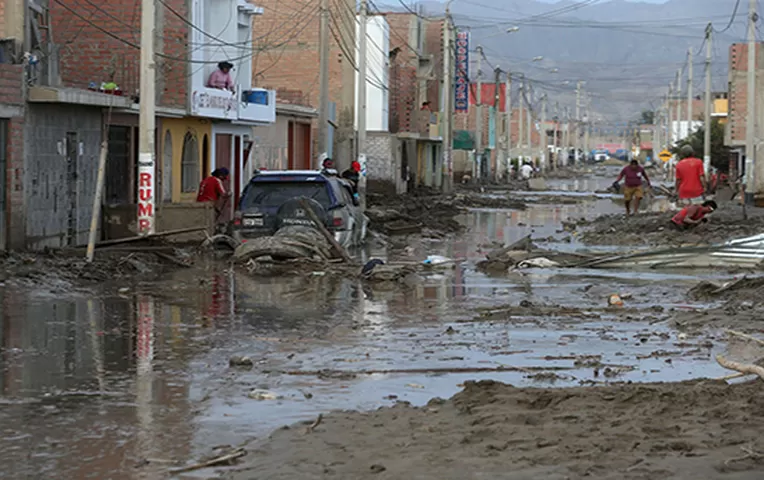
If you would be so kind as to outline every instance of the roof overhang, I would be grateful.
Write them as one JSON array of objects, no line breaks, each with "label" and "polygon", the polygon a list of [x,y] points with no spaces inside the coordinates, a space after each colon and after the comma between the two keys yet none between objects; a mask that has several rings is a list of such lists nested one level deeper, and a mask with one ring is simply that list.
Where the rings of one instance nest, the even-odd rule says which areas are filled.
[{"label": "roof overhang", "polygon": [[130,108],[132,101],[129,97],[106,94],[83,89],[54,87],[33,86],[28,88],[28,101],[31,103],[54,103],[71,104],[99,107]]},{"label": "roof overhang", "polygon": [[276,103],[276,114],[287,115],[308,118],[318,118],[318,110],[314,108],[300,105],[287,104],[281,103]]}]

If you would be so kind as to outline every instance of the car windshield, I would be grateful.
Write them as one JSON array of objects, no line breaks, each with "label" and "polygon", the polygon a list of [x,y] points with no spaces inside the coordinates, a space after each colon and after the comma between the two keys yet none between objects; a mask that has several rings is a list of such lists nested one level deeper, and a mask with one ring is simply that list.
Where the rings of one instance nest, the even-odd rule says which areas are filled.
[{"label": "car windshield", "polygon": [[280,182],[261,182],[251,183],[241,201],[240,209],[245,210],[257,206],[265,206],[274,207],[279,206],[292,198],[301,197],[305,197],[313,199],[317,201],[326,208],[331,207],[331,201],[327,189],[327,184],[322,182],[305,182],[301,181],[293,182]]}]

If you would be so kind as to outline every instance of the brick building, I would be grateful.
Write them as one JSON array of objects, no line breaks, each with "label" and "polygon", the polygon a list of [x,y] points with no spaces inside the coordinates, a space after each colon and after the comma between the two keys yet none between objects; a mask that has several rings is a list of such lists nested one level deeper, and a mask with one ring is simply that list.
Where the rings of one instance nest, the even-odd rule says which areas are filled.
[{"label": "brick building", "polygon": [[[111,231],[109,209],[116,204],[127,214],[117,220],[130,233],[135,231],[139,93],[139,51],[140,5],[115,3],[105,4],[96,9],[75,0],[38,1],[0,0],[4,15],[0,40],[0,126],[5,177],[3,198],[6,210],[16,201],[9,218],[0,224],[11,232],[0,232],[0,244],[13,248],[36,248],[78,245],[86,242],[96,185],[98,159],[102,139],[109,139],[103,202],[107,212],[103,232]],[[156,148],[155,189],[148,198],[156,205],[159,231],[164,220],[172,224],[171,211],[184,218],[183,210],[173,210],[170,204],[184,204],[192,211],[199,181],[216,167],[226,166],[232,171],[231,188],[236,197],[246,180],[254,127],[275,122],[275,92],[251,88],[252,18],[263,12],[245,0],[192,0],[161,0],[156,7]],[[207,78],[224,59],[234,62],[231,90],[207,88]]]},{"label": "brick building", "polygon": [[[725,143],[729,146],[735,148],[744,148],[746,141],[746,123],[748,98],[747,93],[748,45],[744,43],[737,43],[730,46],[729,54],[728,85],[728,120],[725,132]],[[757,111],[757,138],[764,138],[764,121],[760,120],[764,111],[764,49],[761,43],[757,43],[756,87],[757,97],[756,107]]]}]

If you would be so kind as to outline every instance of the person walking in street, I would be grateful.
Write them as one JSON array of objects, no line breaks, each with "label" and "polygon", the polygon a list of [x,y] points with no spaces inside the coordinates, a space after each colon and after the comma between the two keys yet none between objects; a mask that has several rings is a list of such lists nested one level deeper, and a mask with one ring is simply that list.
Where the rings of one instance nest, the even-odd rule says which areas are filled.
[{"label": "person walking in street", "polygon": [[706,190],[705,171],[704,173],[703,161],[695,157],[695,153],[692,145],[683,145],[680,150],[680,155],[682,159],[677,163],[675,173],[676,190],[680,202],[684,205],[699,204],[703,201]]},{"label": "person walking in street", "polygon": [[520,169],[520,173],[521,177],[523,180],[527,180],[531,178],[534,172],[534,168],[530,164],[530,163],[526,161],[524,163]]},{"label": "person walking in street", "polygon": [[223,182],[227,180],[229,176],[229,170],[224,167],[212,171],[211,175],[202,180],[200,184],[199,190],[197,198],[197,202],[212,202],[216,203],[222,198],[226,198],[230,196],[230,192],[226,192]]},{"label": "person walking in street", "polygon": [[226,191],[223,182],[227,180],[229,176],[229,169],[222,167],[213,171],[212,174],[201,181],[197,198],[197,202],[211,202],[216,212],[216,222],[219,219],[231,193]]},{"label": "person walking in street", "polygon": [[624,198],[627,217],[632,215],[631,205],[634,200],[634,215],[638,212],[639,206],[641,201],[644,196],[643,183],[643,178],[648,187],[650,187],[650,180],[644,168],[639,164],[638,160],[633,159],[628,166],[624,167],[614,183],[614,187],[619,183],[621,179],[625,179],[624,184]]},{"label": "person walking in street", "polygon": [[702,223],[705,223],[709,220],[705,217],[717,209],[717,205],[714,200],[704,201],[702,205],[690,205],[685,207],[671,219],[671,225],[678,230],[687,230],[695,227]]}]

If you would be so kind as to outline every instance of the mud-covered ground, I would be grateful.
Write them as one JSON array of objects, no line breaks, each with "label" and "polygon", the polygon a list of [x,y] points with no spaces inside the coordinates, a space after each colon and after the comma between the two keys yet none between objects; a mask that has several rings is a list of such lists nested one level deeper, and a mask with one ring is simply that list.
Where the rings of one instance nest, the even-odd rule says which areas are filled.
[{"label": "mud-covered ground", "polygon": [[492,478],[511,479],[571,479],[586,478],[609,479],[760,479],[764,474],[764,443],[760,437],[764,424],[764,399],[760,382],[729,386],[721,382],[705,381],[662,384],[633,384],[561,389],[518,388],[492,381],[466,382],[464,390],[447,401],[434,399],[421,409],[402,403],[368,413],[338,412],[325,415],[316,427],[312,421],[275,431],[268,440],[251,446],[247,464],[225,478],[239,480],[255,478],[280,479],[464,479]]},{"label": "mud-covered ground", "polygon": [[713,244],[754,235],[764,232],[764,214],[760,209],[748,208],[748,219],[744,218],[742,208],[734,204],[724,204],[709,217],[709,222],[688,231],[676,231],[669,223],[675,211],[660,213],[643,212],[627,218],[624,214],[602,216],[590,221],[584,220],[578,223],[580,231],[579,240],[590,245],[640,245],[673,246],[688,244]]},{"label": "mud-covered ground", "polygon": [[398,228],[413,227],[418,226],[429,231],[430,234],[440,235],[459,232],[465,227],[454,218],[468,208],[525,209],[526,205],[524,201],[503,196],[490,196],[464,189],[450,195],[445,195],[426,189],[421,189],[410,194],[393,196],[380,194],[369,194],[367,199],[369,207],[366,213],[370,220],[370,226],[374,231],[391,232]]},{"label": "mud-covered ground", "polygon": [[154,279],[164,274],[192,265],[198,256],[193,249],[176,249],[163,247],[160,251],[142,251],[138,248],[127,250],[97,250],[92,263],[86,262],[84,249],[65,251],[52,251],[45,253],[9,253],[0,258],[0,282],[10,286],[23,286],[29,288],[67,289],[72,287],[102,285],[107,282],[134,281],[145,281]]}]

